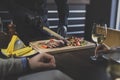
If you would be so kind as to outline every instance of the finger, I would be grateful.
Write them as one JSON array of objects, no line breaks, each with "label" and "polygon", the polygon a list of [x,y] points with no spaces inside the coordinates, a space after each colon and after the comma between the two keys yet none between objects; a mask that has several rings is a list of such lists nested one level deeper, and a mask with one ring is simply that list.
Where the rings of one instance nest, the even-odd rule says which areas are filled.
[{"label": "finger", "polygon": [[51,61],[51,63],[56,63],[55,60],[55,58],[52,58]]},{"label": "finger", "polygon": [[39,54],[36,58],[43,62],[48,63],[55,63],[55,60],[54,56],[51,55],[46,53],[41,53],[43,54]]},{"label": "finger", "polygon": [[50,59],[54,59],[54,56],[47,53],[46,54],[45,52],[43,56],[46,58]]},{"label": "finger", "polygon": [[55,63],[55,59],[54,56],[53,56],[49,54],[45,54],[44,57],[48,59],[50,63]]},{"label": "finger", "polygon": [[35,57],[35,58],[40,60],[44,62],[44,59],[46,61],[47,59],[47,63],[51,62],[49,63],[55,63],[55,59],[54,56],[51,55],[47,53],[41,53],[36,56]]},{"label": "finger", "polygon": [[57,65],[50,63],[40,63],[39,66],[45,68],[53,68]]},{"label": "finger", "polygon": [[33,57],[37,58],[40,58],[42,54],[40,53],[39,53],[35,56]]}]

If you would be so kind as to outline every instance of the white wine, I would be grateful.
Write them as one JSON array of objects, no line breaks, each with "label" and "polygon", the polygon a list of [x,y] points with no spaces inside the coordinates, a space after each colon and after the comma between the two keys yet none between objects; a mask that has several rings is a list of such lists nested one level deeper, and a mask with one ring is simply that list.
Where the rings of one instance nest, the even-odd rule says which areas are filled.
[{"label": "white wine", "polygon": [[94,42],[101,43],[106,39],[106,36],[102,34],[92,34],[92,38]]},{"label": "white wine", "polygon": [[102,44],[105,39],[106,39],[107,33],[107,28],[106,24],[101,26],[101,25],[96,24],[94,23],[92,27],[92,33],[91,37],[94,42],[96,43],[96,47],[95,50],[94,55],[90,57],[93,61],[96,61],[99,56],[98,51],[99,51],[99,47],[100,45],[98,44]]}]

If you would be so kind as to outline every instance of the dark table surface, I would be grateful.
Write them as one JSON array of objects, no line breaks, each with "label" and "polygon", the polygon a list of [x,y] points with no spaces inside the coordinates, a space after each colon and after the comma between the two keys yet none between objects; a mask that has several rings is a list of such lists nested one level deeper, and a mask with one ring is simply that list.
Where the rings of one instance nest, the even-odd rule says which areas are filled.
[{"label": "dark table surface", "polygon": [[105,59],[101,58],[98,59],[98,61],[92,61],[90,58],[91,54],[92,56],[94,52],[94,48],[91,48],[87,49],[83,49],[76,51],[68,52],[59,54],[55,54],[55,56],[57,64],[57,68],[71,77],[75,80],[110,80],[107,74],[106,69],[108,65],[108,63]]}]

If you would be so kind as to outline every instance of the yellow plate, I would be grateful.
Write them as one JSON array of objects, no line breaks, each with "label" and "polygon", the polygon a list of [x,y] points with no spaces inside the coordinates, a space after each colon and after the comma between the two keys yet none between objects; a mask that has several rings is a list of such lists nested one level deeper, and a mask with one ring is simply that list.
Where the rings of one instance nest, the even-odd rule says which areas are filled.
[{"label": "yellow plate", "polygon": [[[37,51],[33,50],[21,56],[14,56],[17,57],[25,57],[33,55],[37,53]],[[6,49],[1,49],[2,54],[8,57],[9,57],[8,54],[10,53],[6,53]]]}]

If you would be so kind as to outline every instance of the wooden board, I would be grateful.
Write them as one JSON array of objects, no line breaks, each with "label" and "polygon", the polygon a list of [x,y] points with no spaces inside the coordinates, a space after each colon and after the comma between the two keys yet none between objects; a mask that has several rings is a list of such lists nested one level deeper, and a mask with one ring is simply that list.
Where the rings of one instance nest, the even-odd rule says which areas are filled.
[{"label": "wooden board", "polygon": [[32,48],[41,53],[47,52],[50,53],[59,53],[69,51],[77,50],[82,49],[95,47],[95,44],[87,41],[86,40],[87,44],[83,46],[67,46],[58,48],[54,48],[50,49],[51,48],[46,49],[42,48],[39,47],[39,43],[46,41],[48,40],[44,40],[42,41],[38,41],[30,42],[29,46],[30,45],[32,47],[34,47]]}]

